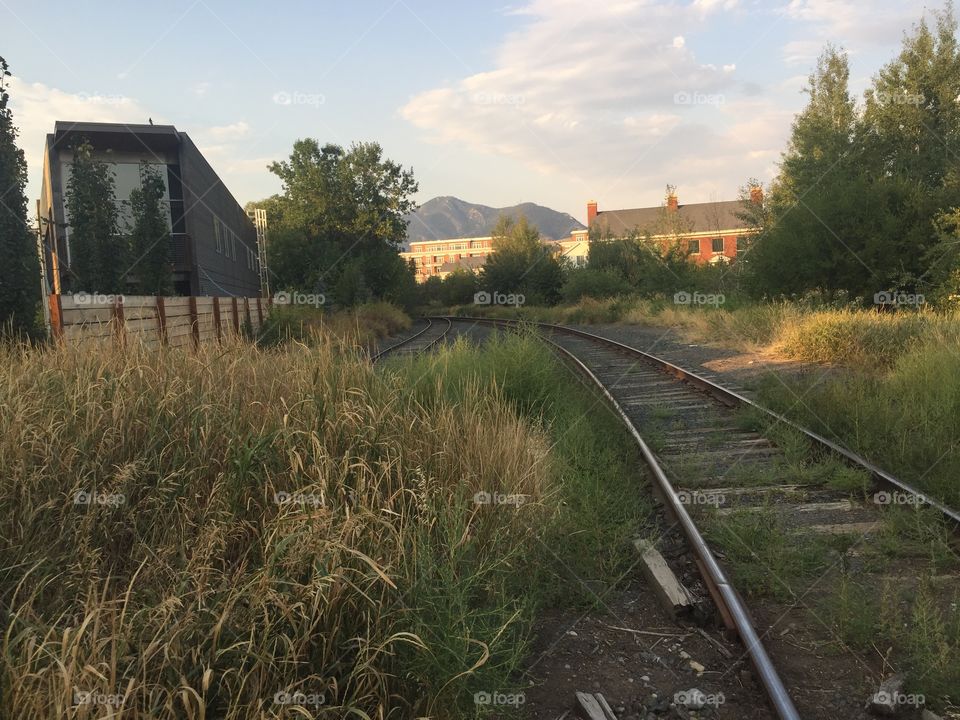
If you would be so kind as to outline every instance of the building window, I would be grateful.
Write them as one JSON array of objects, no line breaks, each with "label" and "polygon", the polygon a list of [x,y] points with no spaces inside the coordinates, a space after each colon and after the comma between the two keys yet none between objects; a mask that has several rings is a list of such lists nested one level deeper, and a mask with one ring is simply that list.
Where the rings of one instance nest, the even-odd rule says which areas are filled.
[{"label": "building window", "polygon": [[724,242],[722,237],[717,237],[712,239],[712,253],[722,253],[724,249]]},{"label": "building window", "polygon": [[699,254],[700,250],[699,249],[700,241],[697,239],[688,240],[688,254]]},{"label": "building window", "polygon": [[749,249],[749,239],[747,236],[739,235],[736,241],[736,250],[739,252],[744,252]]},{"label": "building window", "polygon": [[215,217],[214,222],[215,247],[217,253],[222,253],[223,249],[222,246],[221,225],[219,219]]}]

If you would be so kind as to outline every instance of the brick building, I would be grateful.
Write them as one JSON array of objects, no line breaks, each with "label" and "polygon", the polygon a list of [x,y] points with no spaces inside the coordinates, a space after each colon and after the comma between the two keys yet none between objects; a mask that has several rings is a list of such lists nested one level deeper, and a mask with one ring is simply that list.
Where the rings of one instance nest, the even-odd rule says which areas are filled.
[{"label": "brick building", "polygon": [[[740,216],[747,210],[741,200],[680,204],[674,187],[669,187],[663,206],[601,211],[596,200],[587,203],[588,229],[600,232],[604,237],[621,238],[636,231],[663,245],[680,243],[692,260],[698,263],[729,262],[748,247],[752,237],[759,231]],[[756,187],[751,190],[751,201],[760,204],[764,198],[762,188]]]},{"label": "brick building", "polygon": [[417,282],[423,282],[433,275],[442,279],[458,268],[467,269],[474,272],[484,264],[486,258],[492,251],[492,237],[478,237],[411,242],[409,251],[399,253],[403,259],[413,263]]}]

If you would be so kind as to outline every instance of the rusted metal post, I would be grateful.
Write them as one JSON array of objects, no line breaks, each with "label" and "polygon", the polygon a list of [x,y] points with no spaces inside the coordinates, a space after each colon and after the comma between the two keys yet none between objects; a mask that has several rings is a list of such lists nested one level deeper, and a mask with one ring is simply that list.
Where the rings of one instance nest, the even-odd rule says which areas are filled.
[{"label": "rusted metal post", "polygon": [[53,293],[49,295],[49,302],[51,329],[52,336],[55,341],[62,341],[64,333],[62,303],[60,293]]},{"label": "rusted metal post", "polygon": [[121,348],[125,346],[126,342],[125,319],[124,315],[123,296],[118,294],[114,300],[113,309],[113,319],[117,342]]},{"label": "rusted metal post", "polygon": [[220,297],[214,296],[213,299],[214,320],[217,338],[218,344],[222,339],[222,333],[219,298]]},{"label": "rusted metal post", "polygon": [[196,297],[191,295],[189,298],[189,308],[190,318],[194,348],[199,350],[200,340],[200,332],[198,311]]},{"label": "rusted metal post", "polygon": [[234,330],[235,334],[239,335],[240,329],[240,321],[238,309],[238,304],[237,297],[233,296],[231,299],[232,303],[233,322]]},{"label": "rusted metal post", "polygon": [[155,300],[156,304],[156,310],[158,326],[158,336],[161,344],[167,344],[167,325],[166,320],[165,305],[163,296],[156,296]]}]

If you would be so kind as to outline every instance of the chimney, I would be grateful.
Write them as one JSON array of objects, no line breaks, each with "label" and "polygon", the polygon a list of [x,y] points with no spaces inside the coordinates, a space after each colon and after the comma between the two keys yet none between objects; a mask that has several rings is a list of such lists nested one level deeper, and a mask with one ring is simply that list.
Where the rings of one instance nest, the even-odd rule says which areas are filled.
[{"label": "chimney", "polygon": [[677,211],[679,206],[678,197],[676,193],[676,186],[668,185],[667,187],[666,206],[669,212]]},{"label": "chimney", "polygon": [[590,200],[587,204],[587,224],[588,228],[592,226],[598,214],[598,205],[597,201]]},{"label": "chimney", "polygon": [[750,196],[751,202],[758,205],[762,205],[764,198],[764,193],[762,185],[755,185],[750,187]]}]

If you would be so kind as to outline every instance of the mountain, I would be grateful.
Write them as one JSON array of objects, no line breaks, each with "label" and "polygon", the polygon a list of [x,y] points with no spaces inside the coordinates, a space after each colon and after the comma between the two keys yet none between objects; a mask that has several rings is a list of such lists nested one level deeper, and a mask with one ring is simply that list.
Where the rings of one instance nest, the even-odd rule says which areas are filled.
[{"label": "mountain", "polygon": [[568,237],[571,231],[585,227],[571,215],[529,202],[503,208],[496,208],[467,202],[451,196],[444,196],[431,199],[407,216],[408,223],[407,242],[426,240],[489,236],[500,215],[520,216],[524,215],[531,224],[537,227],[543,237],[557,239]]}]

